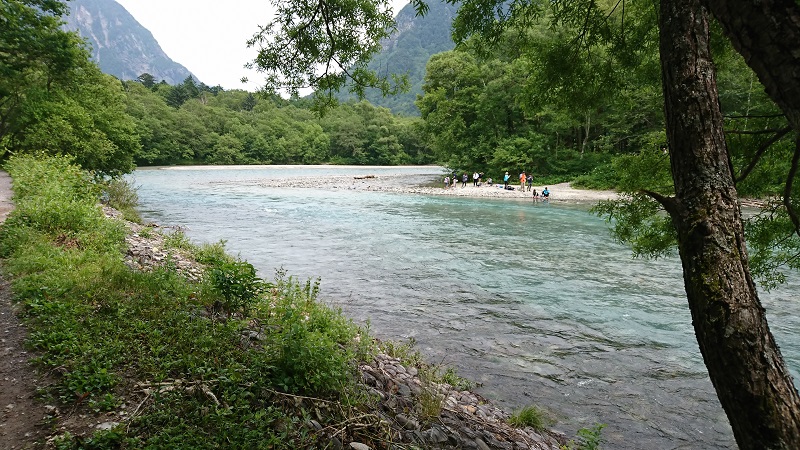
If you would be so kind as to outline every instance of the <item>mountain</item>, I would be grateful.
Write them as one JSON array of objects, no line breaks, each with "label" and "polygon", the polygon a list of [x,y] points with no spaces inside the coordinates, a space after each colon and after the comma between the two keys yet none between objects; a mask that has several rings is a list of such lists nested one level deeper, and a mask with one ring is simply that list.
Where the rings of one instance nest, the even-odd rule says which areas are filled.
[{"label": "mountain", "polygon": [[189,70],[169,58],[149,31],[136,21],[124,7],[112,0],[73,0],[68,3],[70,7],[70,14],[66,17],[64,28],[68,30],[77,30],[82,37],[86,39],[91,46],[93,59],[104,73],[113,75],[123,80],[132,80],[144,73],[149,73],[158,81],[163,80],[172,85],[180,83],[192,74]]},{"label": "mountain", "polygon": [[[455,45],[450,36],[451,24],[457,10],[456,6],[434,0],[429,3],[429,12],[423,17],[417,17],[413,5],[407,4],[396,16],[397,29],[383,44],[383,50],[369,63],[369,68],[380,74],[407,74],[411,85],[410,92],[384,98],[379,90],[373,89],[366,90],[366,99],[375,105],[386,107],[398,114],[419,116],[419,111],[414,103],[417,95],[421,95],[427,61],[432,55],[453,49]],[[356,97],[344,90],[337,96],[341,102]]]}]

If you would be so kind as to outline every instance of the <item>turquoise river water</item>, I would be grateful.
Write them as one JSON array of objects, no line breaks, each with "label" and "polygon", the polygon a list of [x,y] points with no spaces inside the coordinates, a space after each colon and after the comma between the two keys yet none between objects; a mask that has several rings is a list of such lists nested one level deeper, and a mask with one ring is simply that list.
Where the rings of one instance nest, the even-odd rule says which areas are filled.
[{"label": "turquoise river water", "polygon": [[[165,225],[181,225],[195,242],[227,241],[227,249],[254,264],[266,279],[281,267],[300,280],[321,277],[322,300],[340,307],[360,324],[369,321],[375,336],[400,340],[412,338],[430,361],[455,366],[459,374],[483,384],[475,390],[509,411],[532,404],[547,408],[558,420],[554,428],[573,436],[578,428],[604,422],[605,449],[724,449],[737,447],[704,367],[692,329],[677,257],[657,260],[633,259],[629,249],[613,241],[605,221],[590,213],[587,206],[507,200],[429,196],[342,189],[270,188],[259,186],[258,180],[304,176],[405,174],[413,181],[438,178],[439,168],[295,166],[291,167],[139,169],[134,174],[144,218]],[[800,307],[793,294],[799,286],[794,282],[762,296],[773,332],[796,379],[800,370]]]}]

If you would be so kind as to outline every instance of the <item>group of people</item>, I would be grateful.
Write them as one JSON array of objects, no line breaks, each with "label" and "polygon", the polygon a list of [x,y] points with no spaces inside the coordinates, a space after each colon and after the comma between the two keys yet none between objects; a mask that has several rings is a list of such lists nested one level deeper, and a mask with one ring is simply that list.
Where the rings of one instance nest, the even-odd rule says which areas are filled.
[{"label": "group of people", "polygon": [[[445,189],[456,186],[460,179],[462,187],[466,187],[469,177],[465,171],[460,178],[457,173],[453,171],[452,178],[449,176],[444,177],[444,185]],[[474,172],[472,175],[473,186],[480,186],[482,183],[483,173]]]},{"label": "group of people", "polygon": [[[534,199],[540,199],[540,194],[533,187],[533,175],[529,176],[523,171],[519,176],[520,190],[524,192],[531,191]],[[465,171],[460,178],[456,172],[453,172],[452,179],[449,175],[444,178],[444,188],[448,189],[456,186],[460,179],[462,187],[466,187],[469,177]],[[481,186],[484,175],[483,173],[474,172],[472,176],[473,186]],[[510,173],[506,171],[503,178],[503,188],[509,190],[515,189],[510,184]],[[546,186],[541,193],[541,199],[549,199],[550,192]],[[486,183],[492,187],[493,183],[492,178],[488,178]]]}]

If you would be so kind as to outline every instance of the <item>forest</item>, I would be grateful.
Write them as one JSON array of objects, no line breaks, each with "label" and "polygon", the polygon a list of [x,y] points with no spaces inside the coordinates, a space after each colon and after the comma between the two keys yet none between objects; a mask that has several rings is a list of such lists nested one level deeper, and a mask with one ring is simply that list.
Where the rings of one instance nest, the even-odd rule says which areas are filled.
[{"label": "forest", "polygon": [[[398,116],[364,101],[351,100],[319,113],[310,97],[285,99],[278,95],[210,87],[191,78],[172,86],[145,73],[136,80],[122,81],[100,73],[79,37],[57,28],[63,8],[58,1],[29,0],[9,2],[2,11],[9,26],[0,31],[6,51],[0,61],[4,76],[0,84],[0,151],[5,155],[29,151],[72,155],[86,168],[110,175],[130,172],[137,165],[206,164],[439,164],[457,171],[494,173],[527,171],[545,182],[575,181],[577,185],[596,188],[624,187],[626,175],[619,167],[641,164],[657,168],[653,180],[669,179],[665,158],[661,157],[666,146],[659,61],[652,15],[633,16],[629,23],[637,43],[629,54],[614,53],[610,47],[598,50],[590,59],[581,57],[581,48],[569,43],[575,24],[554,28],[543,22],[529,28],[505,31],[490,50],[472,38],[454,50],[436,54],[427,64],[422,93],[415,101],[423,117]],[[766,159],[739,188],[749,195],[777,194],[784,180],[763,167],[786,166],[792,140],[785,121],[753,73],[717,30],[712,36],[726,130],[735,165],[743,168],[764,142],[774,144]]]},{"label": "forest", "polygon": [[301,99],[285,100],[276,95],[265,96],[239,90],[226,91],[197,83],[190,77],[177,86],[152,82],[145,73],[138,81],[122,81],[122,88],[125,93],[125,111],[132,117],[141,146],[135,155],[136,164],[143,165],[201,164],[347,164],[376,165],[427,164],[435,162],[427,145],[421,121],[417,118],[396,117],[387,109],[373,106],[366,102],[349,102],[321,117],[310,110],[308,102]]}]

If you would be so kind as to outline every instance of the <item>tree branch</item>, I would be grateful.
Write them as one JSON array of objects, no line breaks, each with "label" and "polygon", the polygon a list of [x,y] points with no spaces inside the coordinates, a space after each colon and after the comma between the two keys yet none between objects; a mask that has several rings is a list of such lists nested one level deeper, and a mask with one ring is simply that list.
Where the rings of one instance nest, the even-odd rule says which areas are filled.
[{"label": "tree branch", "polygon": [[758,149],[754,157],[748,165],[735,180],[737,184],[745,179],[749,175],[768,148],[793,129],[789,126],[777,131],[775,135],[763,143]]},{"label": "tree branch", "polygon": [[678,213],[678,201],[673,197],[668,197],[653,191],[647,190],[640,190],[641,193],[650,197],[657,201],[672,217],[674,214]]},{"label": "tree branch", "polygon": [[724,116],[725,119],[741,119],[762,118],[774,118],[785,117],[785,114],[768,114],[764,115],[752,114],[753,115],[749,114],[745,115],[734,115]]},{"label": "tree branch", "polygon": [[787,178],[783,195],[783,202],[794,228],[795,233],[800,237],[800,218],[797,213],[792,204],[791,199],[792,188],[794,179],[797,173],[799,162],[800,164],[800,134],[796,139],[796,146],[791,165]]},{"label": "tree branch", "polygon": [[786,130],[791,130],[791,127],[784,127],[786,128],[774,129],[769,129],[749,131],[743,130],[731,130],[725,131],[725,134],[744,135],[754,135],[774,133],[779,133],[784,132],[785,135]]}]

